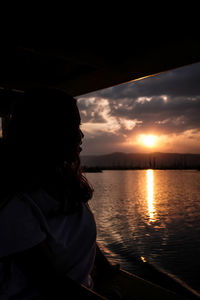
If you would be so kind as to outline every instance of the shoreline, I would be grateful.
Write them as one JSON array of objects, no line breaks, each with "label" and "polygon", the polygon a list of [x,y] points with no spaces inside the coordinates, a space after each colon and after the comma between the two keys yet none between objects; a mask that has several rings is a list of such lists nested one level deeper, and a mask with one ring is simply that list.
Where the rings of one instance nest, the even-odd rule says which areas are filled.
[{"label": "shoreline", "polygon": [[134,171],[143,170],[171,170],[178,171],[176,170],[184,171],[191,170],[196,171],[200,171],[200,169],[198,168],[151,168],[153,167],[145,168],[130,168],[122,167],[118,168],[106,167],[101,168],[97,167],[83,167],[83,169],[82,169],[84,173],[102,173],[104,171],[125,171],[130,170]]}]

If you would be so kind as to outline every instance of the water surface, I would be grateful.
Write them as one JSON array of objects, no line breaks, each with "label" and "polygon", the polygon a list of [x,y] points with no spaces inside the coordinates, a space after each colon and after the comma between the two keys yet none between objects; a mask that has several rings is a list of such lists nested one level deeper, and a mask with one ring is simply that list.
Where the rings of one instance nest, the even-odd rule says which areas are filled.
[{"label": "water surface", "polygon": [[88,173],[86,176],[92,184],[95,190],[93,200],[89,203],[94,212],[98,228],[98,240],[105,248],[111,257],[120,262],[121,266],[128,271],[135,272],[133,258],[136,257],[162,269],[180,279],[196,290],[200,292],[200,282],[199,278],[200,260],[200,172],[192,170],[185,171],[181,170],[128,170],[126,171],[105,171],[102,173]]}]

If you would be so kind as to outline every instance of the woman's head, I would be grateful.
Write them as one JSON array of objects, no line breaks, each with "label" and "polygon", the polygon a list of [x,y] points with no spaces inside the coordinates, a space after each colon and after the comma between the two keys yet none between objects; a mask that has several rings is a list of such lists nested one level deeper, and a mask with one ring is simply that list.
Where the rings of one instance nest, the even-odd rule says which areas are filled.
[{"label": "woman's head", "polygon": [[80,166],[80,154],[83,135],[80,129],[80,116],[76,101],[75,99],[64,92],[56,89],[42,88],[38,88],[26,91],[21,102],[14,107],[5,140],[6,158],[6,164],[5,168],[9,173],[7,179],[9,175],[18,187],[23,187],[39,185],[43,185],[50,186],[55,183],[60,187],[60,181],[63,187],[70,186],[77,195],[77,197],[82,195],[87,201],[92,195],[92,190],[82,174]]},{"label": "woman's head", "polygon": [[7,143],[11,148],[15,148],[15,152],[19,156],[23,155],[24,159],[27,155],[35,160],[56,163],[66,161],[69,163],[73,162],[79,154],[81,141],[83,136],[80,130],[80,116],[75,99],[64,92],[56,89],[50,89],[40,88],[30,90],[25,93],[22,102],[17,104],[13,112],[7,136]]}]

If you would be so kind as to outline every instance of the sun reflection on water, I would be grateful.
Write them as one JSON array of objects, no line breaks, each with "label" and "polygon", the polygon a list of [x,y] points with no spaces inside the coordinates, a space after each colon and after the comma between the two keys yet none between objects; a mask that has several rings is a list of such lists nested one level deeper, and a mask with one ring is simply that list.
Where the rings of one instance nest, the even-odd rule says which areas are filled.
[{"label": "sun reflection on water", "polygon": [[148,170],[146,171],[147,177],[147,192],[148,210],[149,220],[150,222],[154,222],[155,220],[155,215],[154,198],[154,171],[152,170]]}]

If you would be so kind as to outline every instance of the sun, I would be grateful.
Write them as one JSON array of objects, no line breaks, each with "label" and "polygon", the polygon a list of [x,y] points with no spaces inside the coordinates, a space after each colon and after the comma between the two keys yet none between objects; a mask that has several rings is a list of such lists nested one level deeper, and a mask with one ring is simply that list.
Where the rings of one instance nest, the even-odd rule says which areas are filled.
[{"label": "sun", "polygon": [[142,143],[147,147],[154,147],[156,143],[156,136],[152,135],[142,135],[141,138]]}]

